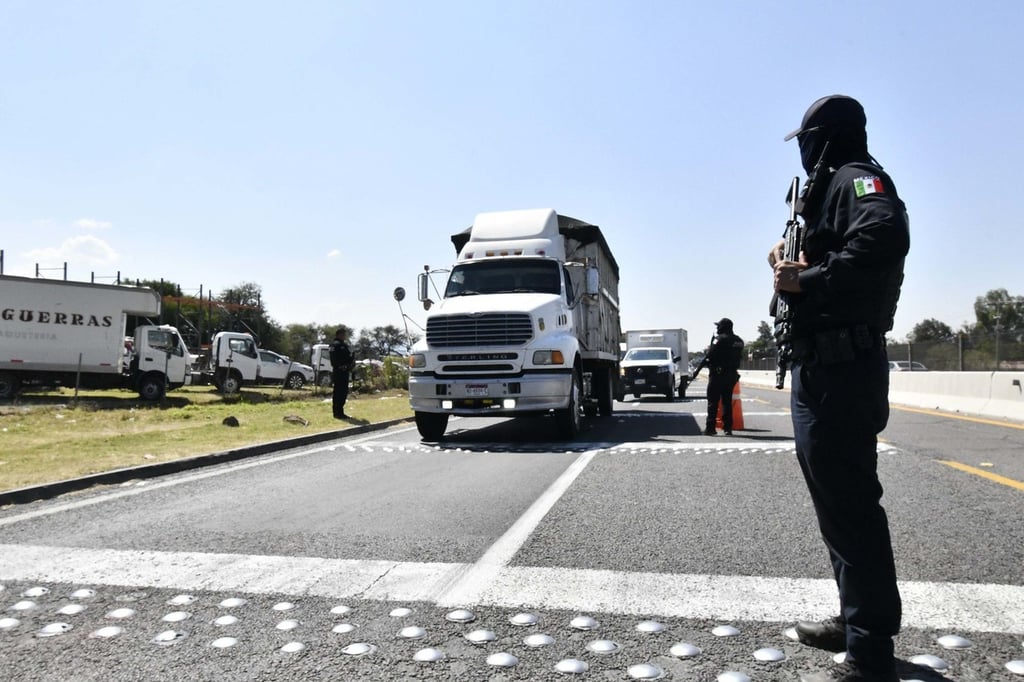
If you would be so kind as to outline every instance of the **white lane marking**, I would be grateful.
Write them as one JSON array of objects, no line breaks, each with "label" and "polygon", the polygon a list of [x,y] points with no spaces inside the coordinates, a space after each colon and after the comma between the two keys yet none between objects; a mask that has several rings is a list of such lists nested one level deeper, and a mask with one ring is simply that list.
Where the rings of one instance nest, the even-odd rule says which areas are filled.
[{"label": "white lane marking", "polygon": [[49,581],[82,585],[106,585],[245,592],[256,594],[312,595],[390,600],[430,601],[451,581],[454,574],[464,570],[465,564],[416,563],[234,554],[96,549],[19,545],[0,545],[0,579]]},{"label": "white lane marking", "polygon": [[494,544],[484,552],[474,565],[456,578],[435,600],[442,605],[474,604],[480,592],[486,589],[495,579],[497,575],[512,559],[550,510],[600,450],[590,450],[580,455],[516,521]]},{"label": "white lane marking", "polygon": [[[0,546],[0,580],[71,583],[75,585],[145,587],[187,590],[399,601],[422,601],[449,607],[452,583],[472,573],[477,564],[421,563],[176,552],[103,550],[7,544]],[[563,610],[735,621],[782,622],[831,616],[836,598],[833,580],[624,572],[540,567],[493,566],[493,580],[486,585],[471,585],[477,599],[459,605]],[[899,583],[904,605],[904,626],[925,629],[1024,634],[1024,586],[906,581]]]},{"label": "white lane marking", "polygon": [[[770,622],[789,622],[800,619],[823,619],[833,615],[837,598],[835,582],[830,579],[808,579],[649,573],[627,573],[611,571],[530,567],[508,567],[480,598],[478,603],[508,607],[528,603],[549,608],[673,617]],[[907,627],[1024,634],[1024,587],[999,584],[971,584],[904,581],[899,584],[903,605],[903,625]]]},{"label": "white lane marking", "polygon": [[[275,463],[316,453],[328,451],[351,445],[356,445],[381,437],[383,433],[345,442],[341,447],[338,443],[281,455],[268,455],[241,463],[237,460],[225,463],[212,469],[207,468],[196,470],[196,473],[186,474],[170,479],[153,482],[148,481],[144,486],[109,491],[90,498],[52,505],[43,509],[35,510],[0,518],[0,527],[28,520],[141,494],[152,491],[214,477],[247,469]],[[399,431],[389,433],[388,436],[410,430],[410,426]]]}]

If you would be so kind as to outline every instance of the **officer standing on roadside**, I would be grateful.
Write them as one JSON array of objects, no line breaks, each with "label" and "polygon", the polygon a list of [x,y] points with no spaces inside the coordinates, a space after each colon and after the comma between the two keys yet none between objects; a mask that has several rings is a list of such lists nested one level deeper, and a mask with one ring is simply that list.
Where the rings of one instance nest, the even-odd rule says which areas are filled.
[{"label": "officer standing on roadside", "polygon": [[791,405],[796,451],[830,557],[839,592],[840,614],[823,622],[798,622],[797,638],[809,646],[847,653],[844,663],[803,678],[804,682],[897,682],[893,640],[901,625],[901,607],[887,516],[880,502],[883,491],[877,473],[877,435],[885,428],[888,417],[888,366],[884,335],[892,326],[903,277],[904,259],[909,250],[909,228],[905,210],[891,179],[867,150],[866,117],[862,106],[853,98],[836,94],[815,101],[804,115],[801,126],[784,139],[797,138],[803,167],[809,178],[796,208],[806,227],[800,260],[784,261],[782,241],[774,245],[769,254],[776,292],[788,292],[792,315]]},{"label": "officer standing on roadside", "polygon": [[705,435],[716,435],[717,410],[720,402],[723,410],[722,417],[723,428],[725,435],[732,435],[733,421],[732,398],[734,388],[739,378],[738,370],[742,359],[744,341],[733,332],[733,322],[728,318],[723,318],[716,323],[716,336],[694,373],[694,378],[702,367],[709,366],[709,374],[707,394],[707,413]]},{"label": "officer standing on roadside", "polygon": [[345,328],[339,328],[336,332],[335,338],[331,343],[329,353],[332,366],[333,380],[333,391],[332,398],[333,416],[337,419],[349,419],[348,415],[345,414],[344,409],[349,389],[350,374],[354,359],[345,340]]}]

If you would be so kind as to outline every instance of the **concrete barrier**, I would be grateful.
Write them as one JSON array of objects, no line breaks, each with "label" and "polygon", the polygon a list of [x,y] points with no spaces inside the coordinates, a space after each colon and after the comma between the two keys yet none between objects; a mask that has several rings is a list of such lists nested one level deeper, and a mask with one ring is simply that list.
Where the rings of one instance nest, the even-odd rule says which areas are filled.
[{"label": "concrete barrier", "polygon": [[[949,372],[928,371],[924,372],[890,372],[890,404],[930,409],[1024,422],[1024,372],[1018,371]],[[741,371],[740,382],[755,386],[775,388],[775,373],[771,371]]]}]

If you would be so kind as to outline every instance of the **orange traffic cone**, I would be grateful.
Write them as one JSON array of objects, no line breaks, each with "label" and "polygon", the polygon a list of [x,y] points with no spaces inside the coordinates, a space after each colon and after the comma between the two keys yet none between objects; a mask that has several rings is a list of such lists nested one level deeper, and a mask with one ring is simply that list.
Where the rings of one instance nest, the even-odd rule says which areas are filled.
[{"label": "orange traffic cone", "polygon": [[[733,430],[744,430],[744,423],[741,402],[742,403],[739,380],[734,386],[732,400],[732,426]],[[724,412],[724,405],[720,400],[717,412],[716,423],[716,428],[720,429],[724,429],[724,424],[722,416]]]}]

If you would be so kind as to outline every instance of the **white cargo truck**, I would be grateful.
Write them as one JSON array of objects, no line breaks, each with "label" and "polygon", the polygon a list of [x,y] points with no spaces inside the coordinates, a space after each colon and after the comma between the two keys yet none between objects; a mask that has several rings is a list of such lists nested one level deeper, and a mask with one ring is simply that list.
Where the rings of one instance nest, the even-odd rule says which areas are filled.
[{"label": "white cargo truck", "polygon": [[478,214],[471,227],[450,237],[458,254],[436,306],[430,299],[430,273],[420,274],[419,297],[428,311],[425,336],[410,351],[409,395],[418,430],[425,440],[435,441],[443,438],[450,416],[511,416],[552,414],[560,436],[569,440],[580,432],[582,416],[611,416],[618,368],[620,330],[618,294],[619,268],[599,227],[543,208]]},{"label": "white cargo truck", "polygon": [[329,387],[333,385],[333,368],[330,359],[330,344],[322,343],[312,345],[311,354],[311,362],[314,372],[314,380],[317,385],[323,387]]},{"label": "white cargo truck", "polygon": [[146,317],[160,314],[161,296],[150,288],[18,277],[3,275],[0,279],[0,398],[12,398],[25,386],[64,386],[86,388],[132,388],[145,400],[158,400],[169,390],[191,382],[194,356],[190,355],[178,330],[170,325],[139,324],[126,337],[128,316]]},{"label": "white cargo truck", "polygon": [[207,366],[204,371],[205,378],[211,381],[218,390],[226,394],[236,393],[245,385],[257,384],[261,382],[261,365],[257,342],[251,334],[246,333],[222,331],[215,334],[211,340],[210,353]]},{"label": "white cargo truck", "polygon": [[688,342],[686,329],[651,329],[647,330],[630,330],[626,332],[626,352],[620,364],[621,389],[624,394],[631,394],[638,399],[644,394],[660,394],[671,400],[677,392],[680,398],[684,398],[689,380],[688,365]]}]

